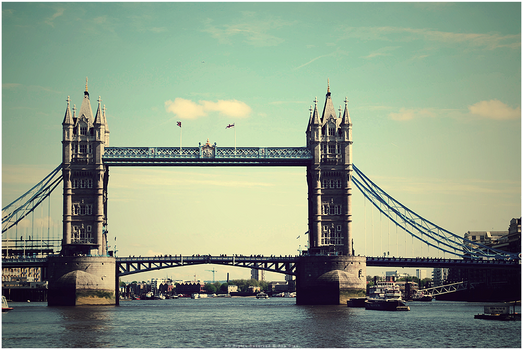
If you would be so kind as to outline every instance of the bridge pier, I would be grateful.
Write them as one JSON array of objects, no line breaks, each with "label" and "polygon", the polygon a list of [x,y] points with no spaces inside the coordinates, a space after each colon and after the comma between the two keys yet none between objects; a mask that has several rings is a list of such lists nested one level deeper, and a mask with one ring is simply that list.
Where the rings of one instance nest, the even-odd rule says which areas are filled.
[{"label": "bridge pier", "polygon": [[48,264],[48,306],[67,306],[90,305],[117,305],[118,303],[116,264],[115,257],[100,257],[81,256],[79,257],[49,257]]},{"label": "bridge pier", "polygon": [[366,258],[359,256],[313,256],[301,256],[297,265],[296,303],[299,305],[332,305],[345,304],[350,298],[361,297],[365,297],[366,293]]}]

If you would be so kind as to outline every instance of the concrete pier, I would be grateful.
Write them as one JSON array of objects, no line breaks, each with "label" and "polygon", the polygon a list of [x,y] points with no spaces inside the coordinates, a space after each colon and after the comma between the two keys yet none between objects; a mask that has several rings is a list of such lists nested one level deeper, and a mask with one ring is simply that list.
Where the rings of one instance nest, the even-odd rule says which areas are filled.
[{"label": "concrete pier", "polygon": [[359,256],[323,256],[302,256],[297,267],[297,298],[296,303],[299,305],[332,305],[345,304],[350,298],[365,297],[366,293],[366,258]]},{"label": "concrete pier", "polygon": [[116,262],[114,257],[93,257],[84,256],[80,257],[49,257],[48,274],[49,278],[48,291],[48,306],[67,306],[90,305],[116,305],[118,301],[116,282]]}]

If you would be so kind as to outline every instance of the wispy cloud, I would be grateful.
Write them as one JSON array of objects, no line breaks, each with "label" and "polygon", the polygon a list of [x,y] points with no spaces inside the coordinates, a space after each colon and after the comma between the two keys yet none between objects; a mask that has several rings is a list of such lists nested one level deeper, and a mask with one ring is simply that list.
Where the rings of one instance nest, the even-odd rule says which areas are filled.
[{"label": "wispy cloud", "polygon": [[182,98],[175,98],[174,101],[169,100],[165,102],[166,111],[174,114],[181,119],[195,119],[199,117],[207,116],[209,112],[218,112],[222,115],[231,117],[240,118],[248,117],[252,110],[246,103],[236,100],[219,100],[215,102],[211,101],[198,101],[198,103]]},{"label": "wispy cloud", "polygon": [[462,33],[446,32],[428,29],[424,29],[393,27],[345,27],[340,30],[341,34],[341,39],[354,38],[365,40],[377,40],[393,42],[405,42],[417,40],[425,40],[431,42],[437,42],[445,44],[458,45],[465,45],[488,50],[492,50],[501,48],[520,49],[521,45],[521,34],[505,35],[485,33]]},{"label": "wispy cloud", "polygon": [[60,8],[56,10],[56,12],[50,17],[46,18],[44,22],[52,27],[54,27],[54,20],[59,17],[62,16],[65,10],[64,8]]},{"label": "wispy cloud", "polygon": [[287,26],[292,25],[292,22],[288,22],[280,19],[268,18],[270,19],[261,19],[257,18],[255,13],[249,12],[244,12],[242,18],[238,19],[235,23],[219,25],[213,24],[213,19],[207,19],[203,21],[205,28],[201,30],[210,34],[212,37],[217,39],[221,43],[232,44],[231,39],[237,36],[243,38],[243,42],[249,45],[256,46],[275,46],[284,42],[283,38],[270,34],[271,31]]},{"label": "wispy cloud", "polygon": [[328,54],[322,55],[321,55],[312,59],[309,61],[293,69],[293,70],[297,70],[302,68],[310,64],[319,59],[332,56],[335,56],[342,53],[343,51],[342,52],[339,48],[335,51]]},{"label": "wispy cloud", "polygon": [[521,183],[516,181],[502,180],[497,180],[465,179],[461,180],[451,179],[427,178],[391,177],[387,177],[375,176],[375,180],[382,184],[384,189],[388,187],[393,188],[395,192],[400,193],[404,192],[409,193],[426,195],[435,194],[448,194],[457,195],[477,194],[479,193],[493,195],[512,195],[521,191]]},{"label": "wispy cloud", "polygon": [[399,112],[393,112],[389,113],[389,117],[393,120],[400,121],[406,121],[422,117],[434,117],[435,115],[434,111],[431,109],[426,108],[422,109],[411,109],[401,108]]},{"label": "wispy cloud", "polygon": [[475,104],[468,107],[470,114],[474,116],[477,116],[489,119],[500,120],[504,120],[519,119],[521,116],[521,107],[513,108],[510,107],[504,103],[496,99],[488,101],[481,101]]},{"label": "wispy cloud", "polygon": [[396,50],[400,48],[400,46],[387,46],[375,51],[364,57],[363,58],[369,59],[380,56],[389,56],[393,55],[389,52]]},{"label": "wispy cloud", "polygon": [[207,186],[233,188],[263,188],[276,186],[273,183],[253,181],[248,179],[244,180],[230,180],[223,176],[215,175],[210,175],[198,173],[176,173],[171,171],[159,170],[140,169],[131,173],[126,173],[118,174],[119,181],[113,182],[111,186],[115,188],[125,188],[129,189],[136,188],[155,188],[159,189],[172,188],[179,188],[188,189],[192,186],[198,187]]}]

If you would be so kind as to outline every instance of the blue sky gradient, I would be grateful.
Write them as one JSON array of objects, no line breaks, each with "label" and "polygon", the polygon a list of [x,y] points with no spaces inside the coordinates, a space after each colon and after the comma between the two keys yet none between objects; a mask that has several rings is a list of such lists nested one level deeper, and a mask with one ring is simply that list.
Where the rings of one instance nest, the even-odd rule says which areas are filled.
[{"label": "blue sky gradient", "polygon": [[[2,199],[4,207],[44,177],[61,162],[61,126],[68,96],[79,109],[87,76],[92,106],[100,95],[107,110],[111,146],[180,146],[180,131],[175,122],[182,121],[182,146],[193,147],[208,140],[221,146],[234,146],[234,131],[224,127],[235,122],[237,146],[305,146],[305,131],[314,97],[322,109],[329,78],[335,107],[348,98],[353,127],[355,165],[402,203],[433,222],[459,235],[471,230],[507,230],[510,219],[521,215],[521,3],[30,3],[2,3],[2,8]],[[109,235],[116,238],[119,255],[192,254],[295,254],[307,244],[307,192],[304,168],[110,168]],[[439,254],[395,236],[395,229],[380,218],[354,189],[354,242],[357,255],[378,255],[385,251],[397,256]],[[209,267],[164,270],[156,275],[187,279],[196,274],[203,279],[212,279]],[[61,232],[61,191],[53,194],[52,219],[56,232]],[[235,278],[248,277],[250,271],[217,266],[221,280],[229,270]],[[44,211],[40,222],[46,222]]]}]

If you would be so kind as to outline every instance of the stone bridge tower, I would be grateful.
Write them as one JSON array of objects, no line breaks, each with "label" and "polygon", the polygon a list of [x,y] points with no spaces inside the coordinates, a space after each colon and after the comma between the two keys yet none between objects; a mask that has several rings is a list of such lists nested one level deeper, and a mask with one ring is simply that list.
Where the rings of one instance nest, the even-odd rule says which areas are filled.
[{"label": "stone bridge tower", "polygon": [[63,124],[63,135],[62,139],[63,151],[62,165],[63,183],[63,231],[62,250],[60,256],[50,256],[48,260],[48,306],[68,306],[83,305],[118,304],[118,283],[115,258],[107,255],[107,192],[108,170],[102,161],[105,146],[109,144],[109,133],[105,113],[105,106],[102,110],[100,97],[96,114],[93,118],[88,89],[87,79],[82,103],[78,116],[75,107],[71,110],[69,96]]},{"label": "stone bridge tower", "polygon": [[345,304],[350,298],[364,298],[366,290],[366,258],[362,256],[355,256],[352,246],[352,221],[351,198],[352,163],[352,126],[346,98],[343,113],[341,107],[338,115],[332,103],[330,88],[328,83],[325,104],[320,118],[316,99],[314,108],[310,113],[308,126],[306,131],[307,146],[314,156],[307,168],[309,223],[309,245],[308,254],[301,256],[297,268],[297,304]]},{"label": "stone bridge tower", "polygon": [[109,144],[109,132],[104,109],[101,108],[101,101],[99,97],[96,115],[93,119],[88,89],[87,80],[83,99],[78,116],[74,107],[71,115],[70,101],[68,97],[66,110],[63,124],[63,157],[62,161],[63,169],[63,186],[64,194],[62,254],[67,256],[72,255],[107,255],[106,240],[106,229],[107,221],[106,216],[108,172],[102,161],[105,146]]},{"label": "stone bridge tower", "polygon": [[307,168],[309,221],[309,254],[353,255],[351,228],[352,219],[351,206],[352,144],[352,125],[348,109],[348,101],[345,97],[345,107],[343,113],[340,106],[338,117],[331,98],[330,86],[328,85],[324,108],[321,118],[318,111],[316,98],[314,108],[311,112],[309,122],[306,133],[307,137],[307,146],[313,155],[313,160]]}]

